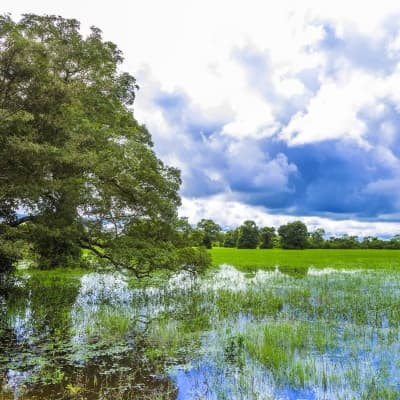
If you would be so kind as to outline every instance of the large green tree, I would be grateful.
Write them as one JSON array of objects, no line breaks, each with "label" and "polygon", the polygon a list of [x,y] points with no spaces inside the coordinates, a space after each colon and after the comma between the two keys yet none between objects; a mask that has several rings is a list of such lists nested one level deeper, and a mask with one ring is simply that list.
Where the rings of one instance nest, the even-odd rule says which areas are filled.
[{"label": "large green tree", "polygon": [[151,137],[147,129],[136,121],[131,109],[138,87],[134,77],[119,70],[123,56],[114,43],[103,41],[100,29],[92,28],[88,37],[81,37],[79,23],[75,20],[52,16],[40,16],[28,14],[16,23],[8,15],[0,17],[0,265],[3,270],[9,268],[24,246],[36,255],[41,267],[52,267],[80,260],[81,248],[88,250],[99,258],[120,267],[128,267],[139,276],[146,274],[157,268],[199,267],[208,262],[204,254],[188,245],[176,212],[179,202],[180,175],[178,170],[164,165],[153,152]]},{"label": "large green tree", "polygon": [[219,234],[221,231],[221,227],[211,219],[202,219],[202,220],[198,222],[197,227],[203,234],[202,244],[208,249],[212,248],[212,243],[216,241],[218,241]]},{"label": "large green tree", "polygon": [[259,231],[257,226],[255,222],[251,220],[246,220],[239,228],[237,247],[245,249],[253,249],[257,248],[259,240]]},{"label": "large green tree", "polygon": [[264,227],[259,230],[260,241],[260,248],[263,249],[273,248],[276,237],[275,228],[273,227]]},{"label": "large green tree", "polygon": [[324,229],[321,228],[317,228],[317,229],[309,234],[309,247],[314,248],[322,248],[324,245],[324,237],[325,233]]},{"label": "large green tree", "polygon": [[225,247],[232,248],[237,247],[238,238],[239,232],[239,228],[235,228],[237,229],[229,230],[225,233],[223,246]]},{"label": "large green tree", "polygon": [[281,244],[282,248],[289,249],[303,249],[307,247],[308,233],[306,225],[300,221],[294,221],[294,222],[283,225],[279,227],[278,232],[280,236],[281,240]]}]

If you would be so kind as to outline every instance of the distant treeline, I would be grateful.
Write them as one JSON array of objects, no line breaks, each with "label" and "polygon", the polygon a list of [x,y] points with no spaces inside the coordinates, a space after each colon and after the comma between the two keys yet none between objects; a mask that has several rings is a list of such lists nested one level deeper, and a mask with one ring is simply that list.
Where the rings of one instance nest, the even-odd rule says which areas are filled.
[{"label": "distant treeline", "polygon": [[327,238],[324,230],[319,228],[309,233],[306,225],[300,221],[295,221],[281,226],[277,229],[274,227],[258,227],[254,221],[248,220],[243,222],[243,224],[235,229],[223,232],[220,226],[211,219],[202,219],[192,231],[192,235],[196,244],[203,245],[208,248],[215,246],[220,246],[234,248],[252,249],[259,248],[263,249],[274,248],[297,249],[313,248],[314,249],[400,249],[400,235],[396,235],[389,239],[385,240],[370,236],[363,237],[344,235],[340,237],[333,237]]}]

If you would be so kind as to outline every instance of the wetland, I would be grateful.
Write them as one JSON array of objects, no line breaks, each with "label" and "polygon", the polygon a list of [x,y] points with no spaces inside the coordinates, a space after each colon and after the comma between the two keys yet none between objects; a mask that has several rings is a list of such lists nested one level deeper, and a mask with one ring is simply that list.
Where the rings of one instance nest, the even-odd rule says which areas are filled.
[{"label": "wetland", "polygon": [[279,267],[238,269],[231,265],[223,264],[199,276],[184,272],[138,281],[127,272],[93,271],[87,270],[19,271],[7,292],[1,295],[0,356],[0,399],[211,399],[398,399],[400,392],[400,283],[398,271],[387,269],[313,267]]}]

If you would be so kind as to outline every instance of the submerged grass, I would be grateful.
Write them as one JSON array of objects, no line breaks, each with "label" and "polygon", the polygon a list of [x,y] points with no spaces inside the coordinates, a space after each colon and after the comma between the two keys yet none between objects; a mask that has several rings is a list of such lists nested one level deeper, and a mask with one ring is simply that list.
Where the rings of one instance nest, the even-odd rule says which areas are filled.
[{"label": "submerged grass", "polygon": [[283,299],[273,294],[272,290],[250,290],[245,292],[222,289],[217,292],[216,303],[218,309],[217,314],[221,319],[236,316],[241,313],[256,317],[268,317],[266,316],[276,317],[283,307]]},{"label": "submerged grass", "polygon": [[242,249],[215,247],[210,250],[213,266],[216,267],[223,264],[233,265],[243,271],[251,271],[257,269],[269,269],[278,266],[284,270],[291,270],[295,272],[297,267],[299,274],[307,267],[322,268],[363,269],[396,270],[400,271],[400,250],[394,250],[352,249],[317,249],[295,250],[271,249]]},{"label": "submerged grass", "polygon": [[[397,251],[388,251],[393,258],[388,270],[378,260],[385,251],[342,251],[350,261],[341,271],[331,270],[345,264],[345,258],[323,265],[337,250],[298,252],[274,250],[250,250],[259,263],[265,263],[263,272],[242,264],[243,273],[232,267],[222,267],[197,278],[181,273],[168,280],[155,279],[154,285],[149,281],[140,286],[123,274],[82,274],[76,270],[50,273],[39,271],[22,279],[24,285],[2,305],[4,312],[4,333],[0,335],[0,347],[9,357],[0,360],[0,376],[5,384],[13,379],[6,377],[10,369],[21,375],[20,380],[47,393],[38,398],[57,398],[51,386],[57,383],[63,386],[65,398],[80,398],[136,398],[146,398],[143,393],[154,383],[150,398],[156,398],[155,393],[169,392],[168,398],[177,398],[230,399],[398,399],[400,384],[400,334],[400,276],[393,266]],[[235,264],[233,255],[245,254],[247,250],[213,249],[226,263]],[[286,267],[276,270],[277,260],[286,260]],[[369,263],[361,265],[363,257],[368,257]],[[29,381],[23,374],[27,371],[32,374]],[[299,260],[298,254],[308,255]]]},{"label": "submerged grass", "polygon": [[[335,345],[337,337],[334,330],[330,329],[327,325],[321,322],[282,320],[284,321],[270,321],[262,327],[258,326],[256,328],[252,327],[246,331],[245,340],[245,346],[251,356],[258,360],[269,369],[278,380],[286,379],[292,384],[300,384],[304,387],[305,377],[305,370],[308,370],[308,376],[310,371],[310,366],[306,367],[306,356],[317,353],[322,355]],[[302,359],[305,363],[300,363]]]},{"label": "submerged grass", "polygon": [[35,279],[41,283],[41,284],[54,283],[54,281],[64,281],[70,283],[74,281],[79,281],[81,277],[88,273],[92,271],[91,269],[79,268],[58,268],[47,270],[41,270],[37,268],[17,268],[16,273],[18,277],[23,278],[28,278]]}]

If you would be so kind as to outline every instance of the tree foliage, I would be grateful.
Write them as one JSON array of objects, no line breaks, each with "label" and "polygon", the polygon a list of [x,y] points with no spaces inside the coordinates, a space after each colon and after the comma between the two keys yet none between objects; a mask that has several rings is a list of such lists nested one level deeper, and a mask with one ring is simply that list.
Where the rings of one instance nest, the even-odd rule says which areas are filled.
[{"label": "tree foliage", "polygon": [[203,238],[202,243],[205,247],[209,249],[212,248],[212,243],[218,240],[218,236],[221,230],[221,227],[212,220],[210,219],[202,219],[202,220],[198,222],[197,227],[203,234]]},{"label": "tree foliage", "polygon": [[281,244],[282,248],[291,249],[303,249],[307,247],[308,234],[306,225],[300,221],[296,221],[280,226],[278,232],[281,238]]},{"label": "tree foliage", "polygon": [[246,220],[239,228],[238,241],[237,247],[240,248],[254,249],[257,248],[259,240],[259,235],[258,228],[255,222],[250,220]]},{"label": "tree foliage", "polygon": [[274,227],[264,227],[259,230],[260,241],[260,248],[263,249],[273,248],[276,236],[275,229]]},{"label": "tree foliage", "polygon": [[29,14],[16,23],[8,15],[0,17],[0,261],[4,266],[19,256],[11,244],[23,239],[38,258],[40,266],[47,268],[79,260],[81,248],[90,250],[96,256],[119,267],[129,267],[139,276],[158,268],[176,268],[188,259],[193,268],[197,265],[197,257],[204,265],[203,255],[184,242],[176,211],[180,201],[178,192],[181,181],[179,171],[163,164],[153,152],[151,137],[147,129],[136,121],[130,109],[138,87],[133,76],[118,71],[123,56],[114,43],[103,41],[100,29],[92,28],[86,39],[80,34],[78,21],[54,16],[40,16]]},{"label": "tree foliage", "polygon": [[224,238],[223,246],[228,248],[232,248],[237,247],[238,237],[239,231],[238,229],[234,229],[226,232]]},{"label": "tree foliage", "polygon": [[317,229],[309,234],[309,247],[312,248],[320,248],[323,246],[324,240],[325,231],[321,228],[317,228]]}]

